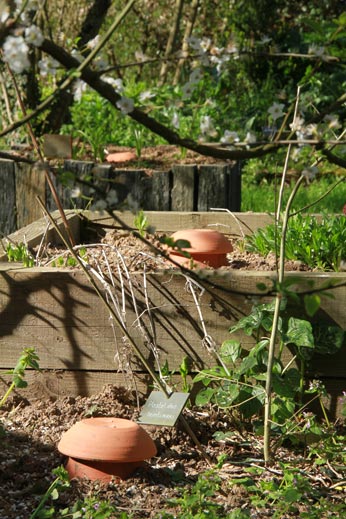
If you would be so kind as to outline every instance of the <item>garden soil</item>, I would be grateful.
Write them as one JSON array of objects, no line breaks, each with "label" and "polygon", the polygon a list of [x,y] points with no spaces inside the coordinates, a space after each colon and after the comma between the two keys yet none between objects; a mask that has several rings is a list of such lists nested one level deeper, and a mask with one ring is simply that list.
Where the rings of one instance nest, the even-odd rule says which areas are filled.
[{"label": "garden soil", "polygon": [[[212,473],[217,474],[219,488],[206,498],[218,506],[222,517],[238,509],[253,519],[271,518],[275,512],[275,502],[269,502],[261,507],[254,504],[247,490],[237,483],[252,474],[253,479],[258,488],[265,481],[280,480],[283,474],[281,462],[291,461],[308,479],[313,492],[303,503],[295,502],[281,518],[298,517],[309,510],[317,496],[323,496],[333,504],[343,505],[346,496],[343,475],[331,465],[315,465],[307,461],[307,449],[303,446],[294,449],[282,446],[278,437],[272,438],[276,445],[274,463],[266,468],[263,460],[261,436],[253,435],[251,423],[241,423],[236,415],[207,407],[199,408],[188,405],[183,412],[184,417],[197,439],[197,446],[179,420],[175,427],[144,426],[157,445],[157,454],[126,480],[115,478],[107,484],[85,480],[72,480],[70,488],[61,491],[55,502],[49,499],[45,505],[55,507],[56,512],[52,517],[60,518],[59,511],[72,506],[77,500],[92,496],[100,500],[108,500],[119,512],[124,512],[135,519],[160,517],[160,512],[170,512],[178,518],[183,514],[174,504],[174,500],[188,494],[202,475],[212,482]],[[56,449],[62,434],[83,417],[110,416],[134,420],[138,418],[143,403],[135,391],[129,392],[122,388],[110,385],[91,397],[67,397],[44,400],[20,396],[14,392],[0,411],[0,519],[29,519],[54,478],[51,470],[64,464],[67,460]],[[102,246],[88,250],[88,255],[97,265],[101,260],[103,246],[108,246],[124,257],[130,270],[138,270],[145,256],[148,270],[158,268],[158,258],[153,254],[150,246],[145,245],[126,231],[111,231],[104,237]],[[235,246],[225,269],[241,269],[276,270],[275,257],[264,258],[242,251]],[[67,254],[62,250],[45,250],[40,259],[41,264],[49,264],[56,255]],[[285,265],[288,270],[307,270],[300,262]],[[117,260],[109,254],[107,260],[110,265]],[[221,455],[224,459],[223,465],[216,468]],[[215,439],[218,433],[225,436],[221,439]],[[158,156],[150,160],[163,161]],[[167,260],[160,259],[160,266]]]},{"label": "garden soil", "polygon": [[[311,498],[292,504],[291,511],[278,517],[299,517],[313,505],[316,496],[323,496],[333,504],[343,505],[346,495],[342,474],[333,468],[333,463],[326,465],[314,465],[306,459],[307,452],[304,448],[293,450],[280,446],[280,438],[272,438],[278,443],[275,452],[275,463],[265,468],[262,456],[262,438],[247,431],[246,423],[240,424],[227,413],[206,407],[202,409],[187,406],[183,416],[201,444],[198,448],[179,421],[175,427],[144,426],[156,444],[158,454],[124,481],[116,478],[106,484],[84,480],[72,480],[70,488],[63,490],[56,501],[48,500],[47,506],[54,505],[57,512],[51,517],[60,518],[58,511],[69,507],[77,500],[92,496],[100,500],[107,500],[114,505],[118,512],[126,512],[133,518],[160,518],[159,512],[170,511],[176,517],[182,516],[171,501],[188,493],[202,475],[210,481],[212,469],[219,479],[219,489],[205,498],[220,506],[220,516],[236,509],[248,511],[250,518],[271,518],[276,508],[275,502],[260,508],[251,503],[250,494],[237,482],[253,473],[252,477],[258,486],[269,480],[281,481],[283,463],[291,462],[308,480],[312,490]],[[80,419],[98,416],[108,416],[136,420],[139,414],[136,395],[114,386],[106,386],[103,391],[90,397],[65,397],[61,399],[29,402],[14,396],[7,403],[0,416],[3,429],[0,454],[0,519],[28,519],[54,478],[51,471],[66,461],[56,448],[61,435]],[[215,433],[229,433],[222,441],[215,440]],[[220,456],[224,457],[223,466],[215,468]]]}]

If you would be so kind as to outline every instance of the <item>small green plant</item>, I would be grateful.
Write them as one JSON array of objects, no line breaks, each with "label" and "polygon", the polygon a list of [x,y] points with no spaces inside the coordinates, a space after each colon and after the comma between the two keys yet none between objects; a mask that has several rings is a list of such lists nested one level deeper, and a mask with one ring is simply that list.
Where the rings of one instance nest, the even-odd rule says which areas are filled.
[{"label": "small green plant", "polygon": [[144,139],[143,130],[140,128],[136,129],[134,129],[134,137],[136,153],[137,158],[140,158],[142,153],[142,151],[144,144]]},{"label": "small green plant", "polygon": [[134,220],[134,224],[139,233],[142,238],[145,234],[146,230],[148,226],[148,220],[143,210],[140,210],[135,216]]},{"label": "small green plant", "polygon": [[46,503],[50,499],[54,500],[58,499],[59,495],[59,491],[66,488],[70,486],[68,475],[67,471],[61,466],[57,468],[52,471],[55,476],[55,478],[47,490],[43,495],[38,505],[31,515],[29,519],[45,519],[52,518],[56,517],[54,506],[48,509],[44,508]]},{"label": "small green plant", "polygon": [[87,131],[83,131],[79,130],[78,132],[85,140],[89,144],[91,148],[92,155],[95,160],[99,160],[103,162],[105,158],[105,147],[107,143],[107,131],[103,125],[97,126],[94,125],[89,127]]},{"label": "small green plant", "polygon": [[[202,383],[205,387],[196,395],[196,404],[201,406],[211,403],[222,409],[228,409],[239,414],[244,420],[249,419],[255,415],[261,416],[265,398],[264,386],[266,378],[269,340],[266,336],[271,330],[273,325],[274,303],[254,304],[251,313],[238,321],[230,330],[230,334],[241,331],[246,335],[255,337],[256,345],[249,350],[243,347],[240,341],[232,339],[224,341],[220,350],[222,365],[203,370],[195,376],[193,383]],[[285,433],[289,428],[289,421],[297,414],[297,407],[302,406],[303,396],[308,394],[310,398],[318,398],[322,407],[322,387],[318,384],[311,384],[309,388],[305,389],[305,371],[307,363],[315,353],[332,354],[339,350],[343,343],[344,332],[338,327],[332,327],[321,322],[312,325],[310,321],[292,316],[292,308],[288,304],[288,298],[283,297],[281,303],[281,315],[278,325],[278,346],[276,355],[273,360],[272,428]],[[285,348],[289,348],[299,367],[292,367],[291,362],[284,366],[283,353]],[[297,306],[297,294],[291,293]],[[288,285],[285,293],[290,294]],[[301,314],[305,311],[302,306]]]},{"label": "small green plant", "polygon": [[29,367],[36,370],[39,370],[39,358],[33,348],[27,348],[23,350],[23,351],[14,369],[11,370],[5,373],[11,375],[12,375],[12,381],[10,385],[5,394],[0,401],[0,408],[5,404],[11,393],[15,388],[23,388],[27,387],[27,383],[24,379],[25,375],[25,370]]},{"label": "small green plant", "polygon": [[[69,253],[66,257],[64,256],[66,255],[57,257],[53,262],[52,260],[52,266],[55,267],[77,267],[78,263],[76,259],[70,254]],[[87,261],[87,249],[83,247],[81,249],[80,247],[78,254],[80,258],[86,261]]]},{"label": "small green plant", "polygon": [[220,488],[220,478],[215,470],[212,469],[200,475],[192,488],[183,492],[182,496],[170,501],[169,505],[178,509],[178,515],[167,512],[160,513],[157,517],[161,519],[174,519],[179,516],[182,519],[215,519],[229,517],[225,513],[221,505],[211,499]]},{"label": "small green plant", "polygon": [[78,500],[71,506],[57,510],[57,506],[47,504],[50,500],[56,502],[59,498],[61,491],[65,490],[70,487],[69,477],[67,471],[61,466],[52,471],[55,476],[55,478],[47,490],[42,497],[35,511],[31,514],[30,519],[68,518],[73,519],[106,519],[110,518],[125,519],[131,519],[127,513],[118,511],[110,502],[98,498],[97,496],[87,497],[83,500]]},{"label": "small green plant", "polygon": [[[286,238],[285,255],[286,259],[301,261],[313,269],[315,268],[326,271],[339,271],[341,260],[346,257],[346,220],[345,216],[336,216],[326,215],[320,220],[313,216],[304,216],[297,213],[294,217],[290,218]],[[252,235],[247,237],[245,243],[246,250],[258,253],[264,256],[271,252],[277,252],[281,237],[282,225],[271,224],[263,229],[258,230]]]},{"label": "small green plant", "polygon": [[9,242],[6,248],[6,252],[7,256],[9,262],[15,262],[22,263],[26,267],[33,267],[35,262],[33,257],[24,243],[14,244]]}]

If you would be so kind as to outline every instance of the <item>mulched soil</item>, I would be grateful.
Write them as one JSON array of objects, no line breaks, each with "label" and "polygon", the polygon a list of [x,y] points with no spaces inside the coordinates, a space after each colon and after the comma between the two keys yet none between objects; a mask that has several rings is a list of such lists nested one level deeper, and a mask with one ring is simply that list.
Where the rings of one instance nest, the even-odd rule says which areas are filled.
[{"label": "mulched soil", "polygon": [[[251,496],[245,488],[232,482],[249,476],[249,469],[258,471],[252,476],[258,485],[266,481],[281,481],[283,475],[281,462],[291,462],[308,480],[311,487],[300,503],[292,503],[291,510],[279,517],[298,517],[309,510],[322,495],[331,503],[343,507],[339,517],[346,517],[344,468],[334,468],[332,463],[317,465],[307,460],[308,449],[293,450],[279,445],[275,452],[275,462],[269,467],[264,467],[261,438],[253,434],[250,428],[236,422],[230,413],[218,411],[211,407],[202,408],[188,407],[184,410],[184,416],[202,446],[201,451],[180,424],[174,427],[145,426],[157,446],[158,454],[126,480],[113,479],[108,485],[84,480],[72,480],[70,488],[61,493],[57,501],[53,503],[57,510],[71,506],[76,500],[92,496],[110,501],[118,510],[133,514],[133,518],[157,518],[159,511],[171,511],[179,517],[179,513],[170,503],[171,499],[179,497],[196,483],[198,477],[213,467],[220,455],[225,455],[225,463],[217,470],[221,487],[208,499],[221,506],[222,514],[238,509],[246,511],[252,519],[272,518],[275,514],[276,502],[269,502],[262,507],[251,504]],[[0,483],[2,491],[0,497],[0,519],[28,519],[54,478],[51,471],[66,461],[56,448],[62,434],[82,418],[94,416],[111,416],[136,420],[139,414],[136,395],[114,386],[106,386],[101,393],[88,397],[66,397],[55,400],[27,400],[14,394],[0,411]],[[128,269],[134,271],[145,266],[149,270],[171,266],[126,231],[110,231],[99,245],[88,249],[88,257],[96,268],[114,267],[122,257]],[[229,257],[229,265],[222,269],[242,269],[275,270],[277,264],[272,256],[265,258],[235,248]],[[47,265],[60,254],[67,259],[68,253],[51,248],[40,253],[38,264]],[[307,266],[292,262],[286,264],[287,270],[307,270]],[[217,431],[233,433],[226,439],[217,442],[214,436]],[[147,237],[156,243],[157,237]]]},{"label": "mulched soil", "polygon": [[[221,506],[224,513],[237,509],[248,510],[251,518],[268,518],[273,516],[276,506],[270,503],[262,508],[251,505],[249,494],[243,487],[231,482],[249,476],[249,469],[261,469],[259,474],[252,476],[258,485],[265,481],[282,479],[282,467],[279,462],[289,462],[308,479],[311,487],[300,503],[295,503],[291,511],[279,517],[299,517],[321,496],[342,507],[346,497],[343,476],[344,467],[333,468],[333,463],[314,465],[306,460],[307,450],[295,451],[280,446],[275,452],[276,463],[265,469],[262,457],[261,438],[248,432],[231,418],[230,414],[219,412],[212,408],[187,408],[184,412],[184,417],[201,443],[204,454],[200,451],[179,423],[174,427],[144,426],[155,442],[158,450],[157,454],[126,480],[114,479],[108,484],[83,480],[72,480],[70,488],[62,492],[55,504],[56,510],[70,506],[78,499],[94,496],[101,500],[109,500],[118,510],[133,514],[133,518],[150,518],[157,517],[158,512],[172,508],[168,501],[180,496],[196,483],[198,476],[210,470],[220,455],[225,455],[225,462],[217,472],[220,479],[220,489],[208,499]],[[8,401],[0,415],[3,432],[1,439],[0,464],[0,482],[2,491],[0,498],[0,518],[5,519],[28,519],[53,479],[52,469],[63,464],[65,460],[56,448],[62,434],[82,418],[94,416],[112,416],[133,420],[138,418],[139,412],[134,395],[114,386],[106,386],[101,393],[88,397],[67,397],[56,400],[30,402],[15,397]],[[217,431],[233,433],[228,440],[216,441],[214,435]],[[338,517],[346,517],[346,506]],[[205,454],[211,459],[212,465],[205,459]]]}]

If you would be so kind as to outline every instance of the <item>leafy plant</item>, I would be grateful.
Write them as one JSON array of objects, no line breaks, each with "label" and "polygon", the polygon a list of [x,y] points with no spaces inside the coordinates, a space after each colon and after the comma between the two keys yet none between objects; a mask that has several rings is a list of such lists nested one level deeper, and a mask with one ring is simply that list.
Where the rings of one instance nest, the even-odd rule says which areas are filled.
[{"label": "leafy plant", "polygon": [[[228,517],[223,510],[223,507],[209,498],[213,497],[218,490],[220,485],[220,479],[216,471],[212,469],[200,475],[192,488],[183,492],[182,496],[168,502],[168,504],[178,509],[179,517],[183,519],[211,519],[224,518]],[[174,519],[178,515],[167,512],[162,512],[158,517],[161,519]]]},{"label": "leafy plant", "polygon": [[[285,258],[291,260],[297,260],[304,263],[313,269],[315,268],[326,271],[338,271],[340,266],[341,260],[346,257],[346,218],[343,216],[324,215],[320,221],[314,216],[305,216],[297,214],[290,219],[286,235],[285,250]],[[277,252],[282,232],[282,225],[269,224],[269,226],[258,230],[246,238],[245,245],[246,250],[258,253],[264,256],[271,252]]]},{"label": "leafy plant", "polygon": [[0,408],[4,405],[11,393],[15,388],[23,388],[27,387],[28,383],[24,380],[25,374],[25,370],[29,367],[36,370],[39,370],[39,358],[34,349],[32,348],[27,348],[23,350],[23,351],[15,367],[11,370],[6,372],[5,374],[12,375],[12,381],[10,385],[5,394],[0,401]]},{"label": "leafy plant", "polygon": [[7,256],[9,262],[17,262],[22,263],[26,267],[33,267],[35,262],[33,257],[24,243],[14,244],[9,242],[6,248],[6,252]]},{"label": "leafy plant", "polygon": [[[249,419],[255,415],[261,415],[265,399],[264,386],[268,364],[269,337],[265,337],[273,329],[274,303],[254,304],[251,314],[240,319],[230,330],[231,334],[241,331],[248,336],[253,336],[257,342],[250,350],[243,347],[240,341],[232,339],[224,341],[220,350],[222,365],[200,371],[193,379],[193,384],[202,383],[204,388],[199,391],[196,397],[196,404],[201,406],[212,403],[218,407],[241,415],[242,419]],[[313,324],[309,321],[292,315],[292,307],[288,305],[288,299],[282,298],[278,326],[278,348],[272,364],[273,378],[272,421],[281,432],[287,431],[289,427],[289,420],[297,414],[297,406],[301,405],[305,394],[313,394],[319,396],[321,388],[316,385],[304,392],[306,363],[311,359],[314,353],[334,353],[340,349],[343,343],[344,332],[339,327],[331,327],[320,322]],[[291,361],[285,366],[283,362],[283,353],[285,348],[289,348],[300,369],[291,366]],[[333,334],[334,340],[332,344],[327,340],[328,334]],[[297,305],[297,294],[291,294]],[[290,294],[287,286],[286,293]]]},{"label": "leafy plant", "polygon": [[46,519],[56,517],[54,507],[50,507],[49,509],[45,509],[44,507],[46,503],[50,498],[54,500],[58,499],[59,495],[59,491],[66,488],[70,486],[68,475],[67,471],[61,466],[53,470],[53,473],[56,477],[42,497],[37,507],[31,515],[29,519]]},{"label": "leafy plant", "polygon": [[143,210],[140,210],[136,215],[134,220],[134,224],[140,235],[141,236],[143,237],[148,226],[148,219]]}]

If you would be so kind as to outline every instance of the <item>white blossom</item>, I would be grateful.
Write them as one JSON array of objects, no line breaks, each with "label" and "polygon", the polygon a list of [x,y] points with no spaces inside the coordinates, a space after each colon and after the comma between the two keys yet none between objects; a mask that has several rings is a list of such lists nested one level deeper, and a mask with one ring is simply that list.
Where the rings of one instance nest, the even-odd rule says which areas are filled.
[{"label": "white blossom", "polygon": [[87,84],[84,81],[80,80],[76,80],[75,84],[74,85],[73,96],[74,94],[74,99],[76,102],[80,102],[83,94],[87,88]]},{"label": "white blossom", "polygon": [[93,61],[93,65],[96,70],[101,71],[107,68],[108,66],[108,60],[101,56],[96,56],[96,57]]},{"label": "white blossom", "polygon": [[139,98],[141,102],[144,102],[156,96],[155,95],[155,94],[148,90],[140,93]]},{"label": "white blossom", "polygon": [[100,35],[96,35],[93,39],[89,40],[86,44],[86,47],[89,49],[94,49],[98,44],[100,40]]},{"label": "white blossom", "polygon": [[70,193],[71,198],[81,198],[82,196],[82,192],[80,188],[81,187],[76,187],[71,190],[71,195]]},{"label": "white blossom", "polygon": [[337,129],[341,128],[341,125],[339,121],[338,115],[328,114],[323,118],[323,121],[327,124],[330,129]]},{"label": "white blossom", "polygon": [[255,134],[251,132],[247,132],[245,139],[245,142],[248,144],[252,144],[256,143],[257,139],[256,135]]},{"label": "white blossom", "polygon": [[71,56],[73,56],[77,61],[81,63],[84,59],[82,54],[81,54],[79,50],[75,49],[74,48],[71,52]]},{"label": "white blossom", "polygon": [[301,175],[306,178],[307,181],[311,181],[315,178],[317,173],[318,173],[318,168],[314,166],[306,168],[302,171]]},{"label": "white blossom", "polygon": [[2,10],[0,14],[0,23],[5,23],[7,19],[8,19],[10,15],[10,11],[9,6],[1,5],[1,8]]},{"label": "white blossom", "polygon": [[35,25],[31,25],[31,26],[26,28],[25,31],[25,40],[27,43],[35,46],[38,47],[43,43],[44,37],[42,33],[40,28]]},{"label": "white blossom", "polygon": [[213,135],[215,132],[215,130],[213,122],[211,117],[207,115],[206,116],[202,116],[200,122],[200,129],[202,134],[205,135]]},{"label": "white blossom", "polygon": [[38,66],[40,70],[40,74],[44,77],[49,75],[53,75],[54,76],[59,65],[59,63],[55,60],[49,56],[48,56],[38,61]]},{"label": "white blossom", "polygon": [[198,83],[203,77],[203,73],[201,69],[198,67],[197,67],[191,71],[189,78],[189,83],[192,84]]},{"label": "white blossom", "polygon": [[9,65],[12,71],[16,73],[21,73],[30,67],[30,63],[28,57],[29,47],[22,36],[13,37],[15,36],[8,36],[5,41],[3,48],[3,53],[4,59]]},{"label": "white blossom", "polygon": [[189,82],[185,84],[184,84],[182,88],[182,95],[183,99],[186,99],[190,98],[194,90],[195,86],[193,83]]},{"label": "white blossom", "polygon": [[180,123],[179,116],[177,112],[174,112],[172,118],[172,126],[177,129],[179,129],[180,125]]},{"label": "white blossom", "polygon": [[202,38],[202,40],[200,42],[200,47],[204,52],[208,51],[211,45],[211,40],[208,38]]},{"label": "white blossom", "polygon": [[325,55],[326,54],[324,46],[319,46],[315,44],[311,44],[309,48],[308,51],[309,54],[318,57],[323,58]]},{"label": "white blossom", "polygon": [[221,143],[224,144],[233,144],[239,142],[239,140],[240,140],[238,135],[237,132],[226,130],[225,131],[222,137],[221,138]]},{"label": "white blossom", "polygon": [[194,50],[202,50],[201,41],[202,40],[196,37],[192,36],[188,38],[187,41],[190,47]]},{"label": "white blossom", "polygon": [[119,101],[117,101],[116,105],[122,113],[127,114],[131,113],[134,109],[134,101],[130,98],[124,96],[123,95]]},{"label": "white blossom", "polygon": [[124,90],[123,82],[122,79],[119,78],[115,79],[111,77],[107,76],[104,76],[103,79],[104,81],[112,86],[118,94],[122,94]]},{"label": "white blossom", "polygon": [[301,130],[305,122],[304,118],[299,116],[296,116],[291,124],[289,125],[292,132],[302,131]]},{"label": "white blossom", "polygon": [[136,51],[135,53],[135,57],[137,61],[142,63],[143,62],[147,61],[149,58],[141,51]]},{"label": "white blossom", "polygon": [[274,121],[283,116],[284,114],[283,110],[284,106],[284,105],[280,103],[274,102],[272,106],[268,109],[268,112],[271,116]]}]

